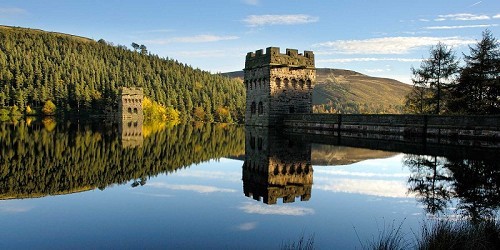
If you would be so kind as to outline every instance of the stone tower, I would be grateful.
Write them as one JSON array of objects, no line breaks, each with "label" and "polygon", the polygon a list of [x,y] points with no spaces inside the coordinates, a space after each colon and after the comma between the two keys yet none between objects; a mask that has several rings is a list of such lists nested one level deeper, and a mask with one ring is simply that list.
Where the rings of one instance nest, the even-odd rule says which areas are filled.
[{"label": "stone tower", "polygon": [[305,51],[300,55],[296,49],[286,49],[286,54],[281,54],[279,48],[275,47],[268,47],[264,55],[263,50],[247,53],[246,57],[244,73],[244,81],[246,88],[246,105],[245,124],[255,126],[274,126],[279,125],[282,121],[284,116],[291,113],[312,113],[312,91],[314,86],[316,74],[314,59],[314,55],[312,51]]},{"label": "stone tower", "polygon": [[243,188],[245,196],[258,200],[270,205],[278,203],[278,199],[282,199],[283,203],[295,202],[296,197],[300,197],[300,201],[308,201],[311,197],[313,181],[313,168],[311,164],[311,144],[306,142],[300,138],[289,137],[285,137],[281,135],[275,130],[264,127],[246,127],[245,150],[245,159],[242,176],[243,184]]},{"label": "stone tower", "polygon": [[132,87],[123,87],[120,91],[119,95],[120,95],[118,102],[118,112],[119,112],[118,116],[122,118],[132,118],[141,117],[142,119],[143,113],[142,103],[143,101],[143,92],[142,88]]},{"label": "stone tower", "polygon": [[142,147],[143,143],[143,136],[142,132],[143,124],[143,109],[142,105],[143,99],[143,92],[142,88],[128,88],[124,87],[120,90],[120,94],[118,104],[118,121],[120,140],[123,148],[129,148]]}]

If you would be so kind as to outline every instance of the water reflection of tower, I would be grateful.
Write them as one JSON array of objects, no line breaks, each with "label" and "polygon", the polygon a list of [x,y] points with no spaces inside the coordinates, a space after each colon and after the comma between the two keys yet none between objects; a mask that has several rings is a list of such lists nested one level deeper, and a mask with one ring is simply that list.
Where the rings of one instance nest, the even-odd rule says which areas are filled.
[{"label": "water reflection of tower", "polygon": [[243,186],[244,192],[247,197],[252,197],[256,200],[261,200],[267,204],[276,204],[279,198],[283,198],[284,203],[294,202],[296,197],[301,197],[301,201],[305,201],[310,200],[313,181],[313,169],[311,163],[311,145],[300,140],[281,136],[274,130],[262,127],[246,127],[245,154],[245,161],[243,167]]},{"label": "water reflection of tower", "polygon": [[143,108],[142,110],[143,93],[142,88],[125,88],[125,87],[121,89],[119,102],[118,103],[118,109],[119,131],[120,139],[123,148],[129,148],[142,147],[143,143],[143,136],[142,132],[143,124]]}]

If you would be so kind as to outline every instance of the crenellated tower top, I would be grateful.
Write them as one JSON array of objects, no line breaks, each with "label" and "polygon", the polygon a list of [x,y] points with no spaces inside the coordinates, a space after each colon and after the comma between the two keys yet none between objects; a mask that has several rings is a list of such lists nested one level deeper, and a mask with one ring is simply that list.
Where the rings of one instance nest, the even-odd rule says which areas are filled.
[{"label": "crenellated tower top", "polygon": [[286,54],[280,54],[280,47],[267,47],[265,55],[262,49],[255,52],[251,52],[247,53],[246,58],[245,65],[245,69],[248,70],[261,67],[270,65],[271,66],[297,68],[315,69],[314,60],[314,53],[311,51],[304,51],[304,53],[298,53],[298,50],[294,49],[286,49]]}]

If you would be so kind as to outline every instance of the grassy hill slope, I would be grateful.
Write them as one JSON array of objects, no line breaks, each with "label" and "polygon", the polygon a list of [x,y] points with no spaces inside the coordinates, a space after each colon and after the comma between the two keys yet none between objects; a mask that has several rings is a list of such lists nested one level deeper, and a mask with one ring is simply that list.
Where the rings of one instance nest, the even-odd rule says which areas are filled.
[{"label": "grassy hill slope", "polygon": [[[316,85],[313,91],[313,98],[314,112],[323,113],[327,112],[336,113],[401,113],[405,95],[411,90],[411,86],[392,79],[373,77],[369,76],[353,71],[340,69],[318,68],[317,73]],[[223,75],[243,80],[243,71],[227,72]]]},{"label": "grassy hill slope", "polygon": [[401,113],[405,95],[411,90],[411,86],[392,79],[367,76],[357,72],[348,70],[321,68],[317,68],[317,82],[313,94],[313,103],[317,112],[364,113]]}]

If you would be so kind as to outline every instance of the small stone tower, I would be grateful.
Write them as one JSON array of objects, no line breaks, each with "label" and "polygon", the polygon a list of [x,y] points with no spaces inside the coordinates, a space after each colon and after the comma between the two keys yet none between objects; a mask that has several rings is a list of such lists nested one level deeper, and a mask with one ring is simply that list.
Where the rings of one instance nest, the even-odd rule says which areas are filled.
[{"label": "small stone tower", "polygon": [[143,115],[143,110],[142,106],[143,98],[143,92],[142,88],[134,87],[123,87],[120,91],[120,95],[118,103],[118,107],[119,117],[123,118],[127,118],[142,117]]},{"label": "small stone tower", "polygon": [[120,139],[123,148],[129,148],[142,147],[143,143],[143,136],[142,132],[143,124],[143,109],[142,105],[143,99],[143,92],[142,88],[129,88],[123,87],[120,91],[120,95],[118,103],[118,113],[119,129]]},{"label": "small stone tower", "polygon": [[281,54],[279,48],[275,47],[268,47],[264,55],[263,50],[247,53],[246,57],[244,73],[244,81],[246,88],[246,106],[245,125],[272,127],[280,124],[286,115],[292,113],[312,113],[312,91],[314,86],[316,75],[314,59],[314,55],[312,51],[305,51],[300,55],[296,49],[286,49],[286,54]]}]

